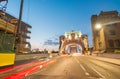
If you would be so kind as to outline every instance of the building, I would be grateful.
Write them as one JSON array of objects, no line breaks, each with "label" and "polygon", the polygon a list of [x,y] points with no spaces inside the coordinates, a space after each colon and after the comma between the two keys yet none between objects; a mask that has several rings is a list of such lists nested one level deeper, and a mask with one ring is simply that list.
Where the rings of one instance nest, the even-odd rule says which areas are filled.
[{"label": "building", "polygon": [[17,52],[26,53],[30,52],[31,48],[30,42],[27,41],[27,39],[30,39],[30,36],[27,35],[31,33],[31,31],[29,31],[29,28],[32,28],[32,26],[22,21],[21,22],[20,36],[17,35],[17,29],[18,23],[18,19],[11,15],[5,12],[1,11],[0,12],[0,30],[8,32],[12,34],[14,34],[14,36],[16,36],[15,40],[16,38],[16,42],[14,46],[15,46],[15,51]]},{"label": "building", "polygon": [[60,44],[59,49],[60,53],[80,53],[87,49],[88,49],[88,36],[86,35],[82,35],[82,33],[80,32],[76,32],[72,30],[73,31],[67,32],[65,32],[65,34],[60,36],[59,38],[59,42]]},{"label": "building", "polygon": [[[101,11],[99,15],[92,15],[91,19],[92,29],[93,42],[94,50],[102,50],[112,52],[117,49],[120,49],[120,30],[119,32],[120,26],[120,16],[118,12],[116,11],[107,11],[105,12]],[[97,26],[99,23],[99,28],[97,28]]]}]

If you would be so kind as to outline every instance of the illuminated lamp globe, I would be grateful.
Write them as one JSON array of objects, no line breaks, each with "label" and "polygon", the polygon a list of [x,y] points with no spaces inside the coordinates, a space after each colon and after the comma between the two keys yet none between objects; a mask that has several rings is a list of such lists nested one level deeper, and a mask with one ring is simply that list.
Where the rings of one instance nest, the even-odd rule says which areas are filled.
[{"label": "illuminated lamp globe", "polygon": [[96,27],[96,29],[99,29],[103,26],[101,24],[97,24]]}]

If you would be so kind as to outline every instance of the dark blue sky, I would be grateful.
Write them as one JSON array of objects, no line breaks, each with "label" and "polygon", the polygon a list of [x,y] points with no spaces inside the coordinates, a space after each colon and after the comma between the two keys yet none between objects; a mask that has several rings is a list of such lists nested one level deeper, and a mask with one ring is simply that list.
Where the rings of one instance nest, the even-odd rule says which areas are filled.
[{"label": "dark blue sky", "polygon": [[[105,11],[118,10],[116,11],[120,12],[120,0],[24,0],[24,1],[23,20],[31,25],[32,27],[31,32],[32,30],[32,34],[30,34],[31,38],[30,41],[34,49],[36,47],[38,48],[46,44],[43,43],[50,44],[55,42],[55,45],[57,40],[54,40],[59,36],[63,34],[65,33],[63,32],[68,32],[72,30],[72,29],[77,31],[81,31],[83,34],[87,34],[89,36],[89,40],[91,44],[92,37],[91,28],[91,17],[93,14],[97,14],[98,15],[101,11]],[[7,10],[7,12],[17,17],[19,16],[19,10],[20,0],[9,0]],[[47,42],[51,42],[52,43],[47,43]]]}]

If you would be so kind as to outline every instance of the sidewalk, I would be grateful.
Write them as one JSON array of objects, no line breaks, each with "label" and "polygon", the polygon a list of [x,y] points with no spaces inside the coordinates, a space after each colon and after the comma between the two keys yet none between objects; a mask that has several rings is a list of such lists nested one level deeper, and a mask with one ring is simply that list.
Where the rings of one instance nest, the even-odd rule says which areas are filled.
[{"label": "sidewalk", "polygon": [[110,53],[101,53],[98,51],[93,51],[92,55],[95,56],[104,57],[111,58],[120,59],[120,54]]},{"label": "sidewalk", "polygon": [[94,51],[92,55],[92,57],[93,55],[95,59],[96,57],[96,59],[104,61],[109,62],[113,64],[119,65],[120,67],[120,54],[108,53],[101,53]]}]

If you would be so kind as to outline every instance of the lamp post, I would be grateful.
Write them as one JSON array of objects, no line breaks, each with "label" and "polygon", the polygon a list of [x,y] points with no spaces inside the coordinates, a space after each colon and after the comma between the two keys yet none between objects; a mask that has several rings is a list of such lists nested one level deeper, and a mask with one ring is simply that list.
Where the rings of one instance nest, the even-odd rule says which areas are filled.
[{"label": "lamp post", "polygon": [[101,44],[100,39],[100,31],[102,27],[102,24],[96,24],[95,29],[96,27],[97,33],[97,37],[98,43],[97,41],[99,53],[96,54],[98,55],[99,54],[101,49],[100,48],[101,45],[99,44]]}]

